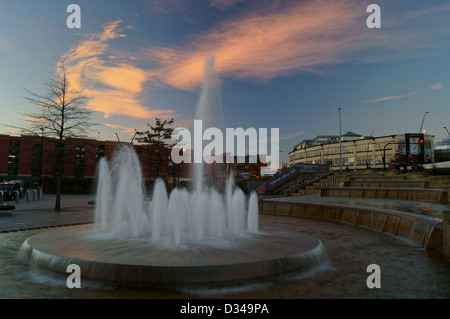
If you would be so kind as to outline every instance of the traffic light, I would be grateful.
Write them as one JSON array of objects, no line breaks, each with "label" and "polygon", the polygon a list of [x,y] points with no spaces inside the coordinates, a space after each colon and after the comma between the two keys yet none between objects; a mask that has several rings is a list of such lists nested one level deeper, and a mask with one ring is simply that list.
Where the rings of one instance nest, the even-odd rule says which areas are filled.
[{"label": "traffic light", "polygon": [[408,162],[411,162],[409,163],[414,162],[414,155],[409,155],[408,158]]},{"label": "traffic light", "polygon": [[422,133],[419,139],[419,157],[418,159],[419,163],[424,164],[425,162],[425,154],[424,137]]}]

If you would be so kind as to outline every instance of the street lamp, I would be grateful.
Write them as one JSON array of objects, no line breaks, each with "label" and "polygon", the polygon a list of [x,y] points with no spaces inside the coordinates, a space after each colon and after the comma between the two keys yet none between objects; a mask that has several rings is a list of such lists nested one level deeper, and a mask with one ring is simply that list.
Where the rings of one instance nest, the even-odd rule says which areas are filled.
[{"label": "street lamp", "polygon": [[133,144],[133,142],[137,133],[137,132],[136,130],[131,140],[131,144]]},{"label": "street lamp", "polygon": [[341,109],[340,107],[338,108],[339,112],[339,133],[340,149],[340,170],[342,173],[342,141],[341,124]]},{"label": "street lamp", "polygon": [[43,162],[43,157],[44,151],[43,153],[44,136],[44,127],[41,127],[40,129],[42,133],[41,136],[41,159],[40,170],[39,185],[41,188],[42,190],[42,182],[43,166],[44,160]]},{"label": "street lamp", "polygon": [[447,128],[445,127],[443,127],[447,132],[450,137],[450,134]]},{"label": "street lamp", "polygon": [[423,117],[419,132],[420,133],[422,133],[422,129],[425,117],[426,117],[426,113],[427,114],[430,112],[425,112]]},{"label": "street lamp", "polygon": [[[179,164],[176,164],[177,182],[177,187],[181,186],[180,185],[180,164],[182,163],[177,163]],[[183,148],[180,151],[182,157],[183,155],[186,150],[187,149]]]},{"label": "street lamp", "polygon": [[116,137],[119,143],[120,145],[121,143],[121,142],[117,133],[114,133],[114,134]]}]

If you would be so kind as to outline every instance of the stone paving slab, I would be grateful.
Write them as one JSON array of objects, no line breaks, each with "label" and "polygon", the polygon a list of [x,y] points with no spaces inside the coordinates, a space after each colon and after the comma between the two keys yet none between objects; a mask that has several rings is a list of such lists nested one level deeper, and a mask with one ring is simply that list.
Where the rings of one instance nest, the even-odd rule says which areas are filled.
[{"label": "stone paving slab", "polygon": [[72,225],[90,223],[94,221],[94,210],[89,208],[88,201],[93,200],[96,195],[62,195],[61,200],[61,209],[58,213],[54,210],[55,200],[55,195],[49,194],[45,194],[42,200],[32,201],[27,202],[24,198],[18,202],[12,201],[4,201],[8,204],[16,206],[11,215],[0,215],[0,232],[14,231],[65,225]]}]

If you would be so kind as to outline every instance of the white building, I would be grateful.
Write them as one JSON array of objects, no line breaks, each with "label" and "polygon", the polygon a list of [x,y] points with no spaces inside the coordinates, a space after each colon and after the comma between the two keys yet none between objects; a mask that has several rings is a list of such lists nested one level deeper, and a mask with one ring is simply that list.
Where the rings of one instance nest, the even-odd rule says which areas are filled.
[{"label": "white building", "polygon": [[[424,154],[422,160],[426,163],[434,161],[434,136],[409,133],[375,137],[362,136],[352,132],[348,132],[342,135],[341,142],[339,136],[319,136],[311,140],[304,140],[297,144],[289,154],[289,165],[291,166],[299,163],[312,164],[328,164],[332,170],[347,169],[362,169],[371,168],[382,169],[383,167],[388,168],[393,158],[396,153],[403,154],[410,164],[420,162],[420,154]],[[421,152],[420,142],[422,139],[425,152]],[[385,157],[385,165],[382,158]]]}]

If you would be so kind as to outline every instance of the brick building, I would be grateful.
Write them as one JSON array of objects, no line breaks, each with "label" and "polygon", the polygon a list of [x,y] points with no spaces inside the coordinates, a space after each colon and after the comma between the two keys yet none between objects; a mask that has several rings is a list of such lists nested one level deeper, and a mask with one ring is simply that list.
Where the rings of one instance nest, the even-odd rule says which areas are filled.
[{"label": "brick building", "polygon": [[54,178],[55,172],[55,160],[57,152],[62,151],[64,155],[63,172],[63,178],[90,179],[95,177],[96,166],[100,158],[104,156],[110,157],[119,143],[112,141],[100,141],[88,139],[67,139],[64,145],[64,149],[60,150],[56,139],[36,136],[18,136],[0,135],[0,178],[5,180],[18,179],[23,179],[29,185],[43,185],[46,180]]},{"label": "brick building", "polygon": [[[59,150],[58,139],[27,135],[18,136],[0,135],[0,180],[20,179],[25,181],[27,187],[42,185],[44,192],[50,193],[54,192],[55,178],[56,156],[57,152],[63,151],[63,192],[70,192],[74,193],[92,191],[93,180],[96,175],[96,168],[99,160],[105,156],[108,160],[112,158],[116,148],[120,145],[120,141],[103,141],[92,139],[66,139],[64,143],[64,150]],[[206,185],[223,185],[231,173],[236,180],[260,176],[262,164],[259,160],[255,163],[250,163],[247,157],[243,163],[238,163],[236,158],[232,164],[229,158],[224,157],[224,163],[207,164],[204,170]],[[184,163],[174,164],[170,157],[170,152],[162,156],[158,169],[159,177],[164,179],[169,187],[173,185],[188,186],[190,181],[193,169],[192,165]],[[155,179],[155,156],[149,153],[144,144],[133,145],[140,160],[144,180],[151,181]]]},{"label": "brick building", "polygon": [[[18,136],[0,135],[0,180],[8,180],[17,179],[24,180],[27,186],[32,187],[42,185],[45,192],[53,192],[55,181],[56,155],[59,151],[63,151],[63,179],[65,179],[66,191],[71,192],[88,192],[96,175],[96,168],[99,160],[105,156],[108,160],[112,158],[116,148],[120,145],[120,141],[104,141],[92,139],[66,139],[64,143],[64,150],[59,150],[58,140],[54,138],[26,135]],[[168,185],[179,184],[179,180],[188,180],[191,171],[190,165],[182,164],[174,165],[169,156],[165,156],[160,166],[159,176],[167,181]],[[154,164],[144,145],[133,145],[140,159],[144,179],[152,181],[155,177]]]}]

